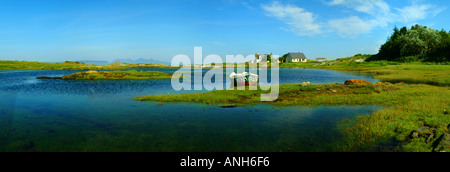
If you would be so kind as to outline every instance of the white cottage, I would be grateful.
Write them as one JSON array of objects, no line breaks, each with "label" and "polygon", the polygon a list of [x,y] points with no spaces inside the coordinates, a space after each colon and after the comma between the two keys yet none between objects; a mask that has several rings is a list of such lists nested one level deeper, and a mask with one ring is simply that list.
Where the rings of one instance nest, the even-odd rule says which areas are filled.
[{"label": "white cottage", "polygon": [[285,60],[286,60],[286,63],[306,63],[307,61],[307,60],[306,56],[302,53],[288,53],[288,55]]}]

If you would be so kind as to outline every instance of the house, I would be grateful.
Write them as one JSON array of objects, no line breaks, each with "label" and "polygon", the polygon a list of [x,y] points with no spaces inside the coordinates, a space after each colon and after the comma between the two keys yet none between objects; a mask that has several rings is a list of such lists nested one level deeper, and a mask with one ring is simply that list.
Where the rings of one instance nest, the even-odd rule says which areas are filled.
[{"label": "house", "polygon": [[357,59],[359,60],[355,60],[355,62],[360,62],[358,63],[365,62],[365,59]]},{"label": "house", "polygon": [[288,63],[301,63],[299,62],[306,63],[307,61],[307,60],[306,56],[302,53],[288,53],[288,55],[285,60],[287,64]]},{"label": "house", "polygon": [[256,52],[255,56],[255,60],[251,61],[251,63],[257,63],[266,62],[270,61],[268,59],[270,55],[271,58],[272,54],[268,55],[270,54],[257,54]]},{"label": "house", "polygon": [[316,61],[319,62],[326,62],[328,60],[325,58],[317,58]]}]

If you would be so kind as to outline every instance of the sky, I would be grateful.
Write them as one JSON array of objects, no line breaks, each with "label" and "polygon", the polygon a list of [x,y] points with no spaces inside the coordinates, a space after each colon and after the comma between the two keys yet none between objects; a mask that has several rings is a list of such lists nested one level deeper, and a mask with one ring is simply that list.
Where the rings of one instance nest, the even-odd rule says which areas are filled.
[{"label": "sky", "polygon": [[274,54],[280,56],[289,52],[303,52],[310,59],[321,58],[333,59],[351,56],[355,54],[375,54],[392,32],[394,26],[402,27],[417,24],[428,26],[432,28],[450,30],[450,2],[446,0],[280,0],[276,1],[270,0],[0,0],[0,60],[52,61],[83,60],[111,61],[115,59],[135,59],[142,58],[170,62],[173,57],[179,54],[185,54],[193,58],[194,47],[202,47],[203,55],[216,54],[224,58],[228,55]]}]

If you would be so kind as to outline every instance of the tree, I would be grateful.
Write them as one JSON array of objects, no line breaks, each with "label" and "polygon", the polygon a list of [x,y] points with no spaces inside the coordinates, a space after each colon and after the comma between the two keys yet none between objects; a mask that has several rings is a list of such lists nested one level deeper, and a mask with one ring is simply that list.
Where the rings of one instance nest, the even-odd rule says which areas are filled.
[{"label": "tree", "polygon": [[427,50],[428,47],[425,41],[421,40],[417,31],[415,30],[410,30],[409,34],[403,35],[399,38],[401,43],[400,46],[401,47],[400,52],[400,57],[411,56],[419,55],[421,54],[425,54]]},{"label": "tree", "polygon": [[399,29],[395,26],[391,36],[387,39],[386,43],[381,46],[379,53],[366,60],[369,61],[382,60],[399,61],[409,61],[413,60],[422,61],[432,61],[439,62],[448,61],[446,60],[450,55],[450,35],[444,30],[440,31],[424,26],[418,25],[414,25],[408,30],[405,26]]},{"label": "tree", "polygon": [[279,58],[279,61],[283,63],[287,62],[286,61],[286,57],[287,59],[288,54],[284,54],[283,56]]}]

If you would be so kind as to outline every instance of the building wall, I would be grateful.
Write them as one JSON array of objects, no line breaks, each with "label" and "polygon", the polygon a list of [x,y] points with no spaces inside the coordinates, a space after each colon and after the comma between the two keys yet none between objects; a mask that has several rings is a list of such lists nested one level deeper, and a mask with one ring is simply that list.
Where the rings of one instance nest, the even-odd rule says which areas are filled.
[{"label": "building wall", "polygon": [[290,63],[301,63],[299,62],[306,63],[307,61],[307,59],[288,59],[287,62]]}]

